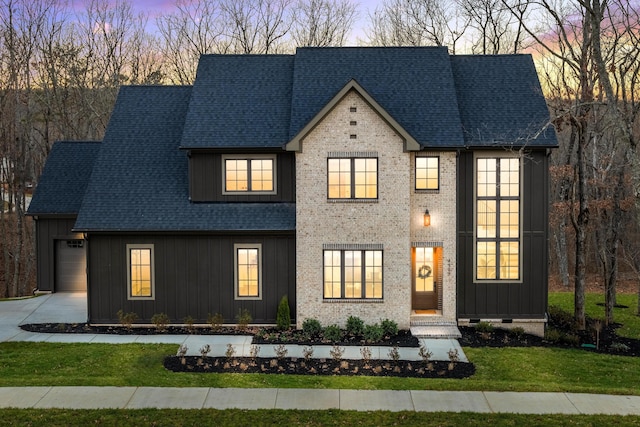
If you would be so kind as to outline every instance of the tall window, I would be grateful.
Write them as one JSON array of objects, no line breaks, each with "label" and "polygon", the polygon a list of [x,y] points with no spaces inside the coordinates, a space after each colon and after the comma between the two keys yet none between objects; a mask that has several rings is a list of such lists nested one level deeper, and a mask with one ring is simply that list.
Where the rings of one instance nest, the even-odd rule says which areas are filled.
[{"label": "tall window", "polygon": [[324,298],[331,299],[382,299],[383,276],[382,271],[382,251],[378,250],[324,250]]},{"label": "tall window", "polygon": [[476,158],[476,280],[520,280],[520,245],[521,241],[520,208],[521,189],[520,180],[520,160],[516,158]]},{"label": "tall window", "polygon": [[236,299],[261,299],[261,245],[257,244],[246,245],[242,244],[238,244],[234,246],[235,252],[235,295]]},{"label": "tall window", "polygon": [[416,190],[439,190],[439,157],[417,157],[415,159],[415,186]]},{"label": "tall window", "polygon": [[154,277],[153,254],[153,245],[127,245],[127,261],[128,269],[127,273],[128,283],[128,299],[154,299]]},{"label": "tall window", "polygon": [[258,192],[267,193],[273,193],[275,190],[275,159],[259,157],[253,158],[232,158],[224,157],[224,190],[228,193]]},{"label": "tall window", "polygon": [[328,158],[328,199],[375,199],[378,197],[377,188],[377,158]]}]

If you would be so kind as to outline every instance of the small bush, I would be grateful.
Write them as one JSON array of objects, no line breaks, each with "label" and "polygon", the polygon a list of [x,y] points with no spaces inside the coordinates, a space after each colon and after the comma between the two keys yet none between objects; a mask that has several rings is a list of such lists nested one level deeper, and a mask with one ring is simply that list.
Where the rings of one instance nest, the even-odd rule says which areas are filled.
[{"label": "small bush", "polygon": [[342,338],[342,331],[338,326],[334,324],[335,325],[330,325],[325,328],[323,332],[323,335],[325,339],[332,342],[336,342],[341,340]]},{"label": "small bush", "polygon": [[282,330],[286,330],[291,327],[291,323],[290,310],[288,302],[288,298],[286,295],[282,297],[278,306],[277,315],[276,321],[278,329]]},{"label": "small bush", "polygon": [[554,328],[548,328],[545,332],[544,339],[552,343],[558,343],[561,341],[562,337],[562,332]]},{"label": "small bush", "polygon": [[621,353],[625,353],[629,351],[631,349],[626,344],[617,342],[615,342],[610,345],[610,350],[616,352]]},{"label": "small bush", "polygon": [[509,334],[517,338],[520,338],[525,335],[525,329],[522,327],[515,327],[508,330]]},{"label": "small bush", "polygon": [[309,360],[312,358],[314,350],[312,346],[306,347],[308,346],[304,346],[302,352],[303,350],[303,356],[305,360]]},{"label": "small bush", "polygon": [[164,313],[156,313],[151,317],[151,321],[154,325],[159,331],[165,331],[170,321],[169,317]]},{"label": "small bush", "polygon": [[235,347],[230,343],[228,343],[226,347],[225,355],[227,359],[230,359],[234,357],[236,353]]},{"label": "small bush", "polygon": [[482,322],[478,322],[475,326],[475,330],[478,332],[483,333],[490,333],[494,331],[494,327],[491,323],[484,321],[480,321]]},{"label": "small bush", "polygon": [[284,344],[280,344],[280,345],[274,347],[274,351],[278,359],[282,359],[287,356],[288,350]]},{"label": "small bush", "polygon": [[561,308],[560,307],[552,305],[548,307],[549,323],[553,327],[561,330],[570,331],[576,331],[576,323],[574,317],[572,313]]},{"label": "small bush", "polygon": [[389,350],[388,355],[388,357],[392,360],[397,361],[400,359],[399,348],[398,346],[394,346]]},{"label": "small bush", "polygon": [[375,324],[365,326],[364,332],[363,336],[365,340],[370,343],[375,343],[381,341],[384,336],[384,330],[379,324],[375,323]]},{"label": "small bush", "polygon": [[132,325],[138,317],[136,313],[134,312],[125,313],[121,308],[117,313],[117,315],[119,323],[128,329],[131,329]]},{"label": "small bush", "polygon": [[189,332],[192,333],[194,332],[194,328],[195,320],[192,316],[186,316],[183,320],[184,323]]},{"label": "small bush", "polygon": [[221,327],[224,322],[224,320],[223,316],[219,313],[212,315],[209,312],[207,319],[207,323],[210,325],[213,330],[217,330]]},{"label": "small bush", "polygon": [[322,327],[320,323],[317,319],[312,318],[308,318],[303,321],[302,328],[304,333],[310,337],[314,337],[319,336],[322,331]]},{"label": "small bush", "polygon": [[428,363],[433,355],[433,351],[432,353],[424,344],[420,344],[419,350],[419,354],[425,363]]},{"label": "small bush", "polygon": [[236,317],[237,324],[237,328],[240,330],[246,330],[248,326],[251,322],[252,321],[252,317],[248,309],[240,309],[238,314]]},{"label": "small bush", "polygon": [[331,350],[329,350],[330,356],[331,354],[332,359],[337,361],[341,360],[345,350],[345,348],[337,345],[333,345]]},{"label": "small bush", "polygon": [[388,319],[385,319],[381,321],[381,326],[383,330],[384,335],[390,337],[394,336],[398,334],[398,326],[396,322],[392,320]]},{"label": "small bush", "polygon": [[363,335],[365,326],[364,321],[358,317],[354,316],[350,316],[347,320],[346,327],[346,332],[351,335],[358,336]]}]

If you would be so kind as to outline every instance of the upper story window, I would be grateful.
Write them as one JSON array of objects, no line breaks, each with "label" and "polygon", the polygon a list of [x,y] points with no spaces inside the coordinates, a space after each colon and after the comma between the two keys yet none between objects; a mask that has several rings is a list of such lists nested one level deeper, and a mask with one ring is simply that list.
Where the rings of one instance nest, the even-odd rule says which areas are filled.
[{"label": "upper story window", "polygon": [[439,190],[439,157],[432,157],[416,156],[415,161],[415,190]]},{"label": "upper story window", "polygon": [[251,156],[223,156],[224,171],[223,169],[224,194],[237,193],[245,194],[250,193],[275,194],[276,190],[275,170],[276,166],[275,156],[264,156],[255,155]]},{"label": "upper story window", "polygon": [[378,159],[374,157],[365,157],[361,158],[357,157],[333,158],[328,158],[328,199],[377,199],[378,195]]},{"label": "upper story window", "polygon": [[517,281],[521,279],[521,258],[520,254],[521,240],[521,180],[520,159],[515,157],[505,158],[477,157],[476,161],[475,240],[476,281],[500,281],[504,280]]},{"label": "upper story window", "polygon": [[151,244],[145,245],[131,244],[126,246],[127,252],[127,262],[128,268],[127,273],[128,295],[128,299],[154,299],[154,268],[153,261],[154,257],[153,252],[154,246]]}]

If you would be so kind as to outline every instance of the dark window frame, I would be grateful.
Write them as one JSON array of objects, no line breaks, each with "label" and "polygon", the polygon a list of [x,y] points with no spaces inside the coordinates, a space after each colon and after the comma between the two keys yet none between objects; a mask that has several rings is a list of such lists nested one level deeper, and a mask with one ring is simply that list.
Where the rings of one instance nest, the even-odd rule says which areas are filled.
[{"label": "dark window frame", "polygon": [[[377,201],[379,198],[379,161],[378,157],[362,157],[358,156],[350,157],[341,157],[331,156],[327,158],[327,172],[326,176],[327,180],[327,199],[333,201],[348,201],[352,200],[373,201]],[[376,172],[375,170],[376,178],[375,186],[376,196],[374,197],[356,197],[356,172],[355,165],[357,160],[370,160],[374,158],[376,165]],[[349,160],[350,164],[349,177],[350,197],[330,197],[330,176],[331,172],[329,166],[331,160]]]},{"label": "dark window frame", "polygon": [[[323,286],[322,288],[323,300],[328,301],[356,301],[360,300],[371,301],[380,301],[384,299],[384,251],[380,249],[324,249],[322,254],[323,272]],[[354,297],[350,297],[346,296],[346,287],[345,270],[348,266],[345,265],[345,252],[360,252],[361,266],[360,265],[361,289],[360,296]],[[340,297],[327,296],[325,288],[326,282],[326,270],[325,257],[327,252],[340,252]],[[367,297],[367,283],[366,278],[367,264],[366,260],[367,252],[380,252],[380,266],[382,277],[380,283],[380,297]],[[379,266],[369,266],[374,268]]]}]

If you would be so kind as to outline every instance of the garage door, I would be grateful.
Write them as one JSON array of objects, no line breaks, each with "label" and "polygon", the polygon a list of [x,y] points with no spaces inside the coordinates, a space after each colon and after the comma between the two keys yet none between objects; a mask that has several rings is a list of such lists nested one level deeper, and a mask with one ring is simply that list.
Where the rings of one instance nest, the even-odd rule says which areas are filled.
[{"label": "garage door", "polygon": [[56,277],[55,292],[61,292],[86,291],[86,255],[84,242],[81,238],[76,240],[58,240],[56,246]]}]

